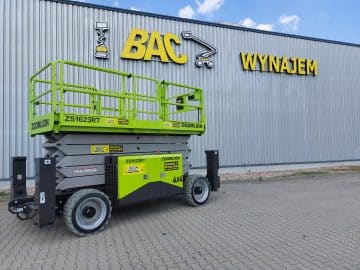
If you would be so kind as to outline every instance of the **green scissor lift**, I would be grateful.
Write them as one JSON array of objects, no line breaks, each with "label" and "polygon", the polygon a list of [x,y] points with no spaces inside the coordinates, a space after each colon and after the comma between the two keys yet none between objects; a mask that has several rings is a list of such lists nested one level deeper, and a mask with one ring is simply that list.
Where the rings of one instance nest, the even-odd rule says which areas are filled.
[{"label": "green scissor lift", "polygon": [[12,163],[12,199],[9,203],[9,211],[21,219],[37,218],[37,224],[41,225],[53,223],[56,213],[63,214],[65,222],[71,231],[80,236],[91,234],[103,229],[111,214],[112,206],[129,204],[152,199],[182,194],[190,205],[197,206],[204,204],[208,199],[211,191],[220,187],[218,173],[218,150],[207,151],[208,172],[207,176],[189,175],[190,170],[188,141],[191,135],[202,135],[205,131],[205,116],[202,90],[198,88],[117,71],[68,61],[58,60],[49,63],[32,76],[29,83],[29,132],[31,136],[40,135],[44,137],[43,147],[46,153],[43,158],[35,159],[35,194],[29,197],[26,192],[26,157],[14,157]]}]

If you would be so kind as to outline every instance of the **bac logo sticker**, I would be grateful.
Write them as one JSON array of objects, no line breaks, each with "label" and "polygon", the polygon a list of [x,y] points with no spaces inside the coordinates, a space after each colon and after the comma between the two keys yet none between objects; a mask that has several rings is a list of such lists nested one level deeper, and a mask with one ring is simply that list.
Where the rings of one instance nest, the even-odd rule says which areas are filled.
[{"label": "bac logo sticker", "polygon": [[91,145],[91,154],[100,154],[115,153],[119,153],[123,152],[123,145],[113,144],[115,145]]},{"label": "bac logo sticker", "polygon": [[145,164],[125,164],[124,167],[124,175],[144,174],[145,172]]},{"label": "bac logo sticker", "polygon": [[107,118],[106,120],[105,118],[105,123],[108,125],[117,125],[118,123],[117,119],[113,118]]},{"label": "bac logo sticker", "polygon": [[91,145],[91,154],[104,154],[109,153],[109,145]]}]

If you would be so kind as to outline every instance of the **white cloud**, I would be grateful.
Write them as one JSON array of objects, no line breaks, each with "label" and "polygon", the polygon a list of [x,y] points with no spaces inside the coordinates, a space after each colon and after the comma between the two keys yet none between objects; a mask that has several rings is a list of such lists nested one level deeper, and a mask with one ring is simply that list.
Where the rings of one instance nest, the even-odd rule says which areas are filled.
[{"label": "white cloud", "polygon": [[274,25],[272,24],[258,24],[256,27],[256,29],[260,30],[269,31],[273,31],[274,29]]},{"label": "white cloud", "polygon": [[196,3],[198,7],[197,9],[198,13],[203,14],[207,14],[209,15],[218,10],[224,4],[224,0],[203,0],[203,2],[198,1],[200,0],[195,0]]},{"label": "white cloud", "polygon": [[209,15],[213,15],[214,12],[220,9],[222,5],[223,5],[225,0],[195,0],[197,7],[196,11],[189,5],[187,5],[179,10],[178,12],[178,16],[182,18],[189,18],[189,19],[193,18],[196,14]]},{"label": "white cloud", "polygon": [[119,7],[119,2],[118,1],[114,1],[113,4],[114,7]]},{"label": "white cloud", "polygon": [[188,5],[184,7],[179,10],[178,15],[178,16],[182,18],[186,18],[191,19],[195,14],[194,10],[193,9],[190,5]]},{"label": "white cloud", "polygon": [[247,17],[242,20],[240,20],[239,24],[244,27],[251,28],[255,28],[256,24],[256,22],[251,19],[252,18]]},{"label": "white cloud", "polygon": [[129,9],[135,11],[140,11],[140,9],[134,6],[133,6]]},{"label": "white cloud", "polygon": [[239,25],[248,28],[254,28],[260,30],[269,31],[273,31],[274,29],[274,25],[272,24],[259,24],[255,22],[255,21],[248,17],[247,17],[242,20],[240,20]]},{"label": "white cloud", "polygon": [[294,14],[292,15],[282,15],[280,16],[278,21],[280,25],[282,25],[286,27],[289,27],[293,31],[297,31],[299,22],[300,21],[300,17],[298,15]]}]

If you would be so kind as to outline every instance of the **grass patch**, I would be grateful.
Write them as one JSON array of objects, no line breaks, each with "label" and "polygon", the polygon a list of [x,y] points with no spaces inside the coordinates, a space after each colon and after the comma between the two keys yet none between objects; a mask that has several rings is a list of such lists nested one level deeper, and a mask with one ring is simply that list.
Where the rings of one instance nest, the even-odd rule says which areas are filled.
[{"label": "grass patch", "polygon": [[0,202],[5,202],[9,200],[10,193],[7,191],[0,191]]}]

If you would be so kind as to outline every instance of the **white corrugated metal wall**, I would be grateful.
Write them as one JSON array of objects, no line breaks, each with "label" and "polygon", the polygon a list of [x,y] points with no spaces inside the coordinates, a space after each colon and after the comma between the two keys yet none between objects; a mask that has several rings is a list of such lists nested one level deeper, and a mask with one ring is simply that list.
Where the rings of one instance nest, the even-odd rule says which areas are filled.
[{"label": "white corrugated metal wall", "polygon": [[[41,138],[30,138],[27,134],[27,86],[30,75],[50,61],[57,59],[67,59],[153,77],[201,87],[205,90],[207,118],[207,131],[205,135],[191,140],[193,166],[205,166],[204,149],[219,149],[222,166],[254,164],[347,160],[360,159],[359,108],[359,73],[360,51],[359,47],[241,30],[149,16],[39,0],[0,0],[0,20],[2,27],[0,45],[0,100],[1,108],[0,125],[2,129],[0,136],[0,178],[7,178],[9,174],[9,160],[12,155],[28,155],[28,166],[32,167],[32,158],[41,155]],[[119,55],[131,29],[135,27],[163,33],[170,32],[180,35],[182,31],[189,30],[217,47],[219,52],[213,58],[216,65],[214,69],[198,68],[193,63],[196,55],[202,48],[192,42],[183,40],[178,52],[185,52],[189,58],[187,65],[166,64],[155,61],[147,62],[120,59]],[[242,71],[239,56],[240,51],[246,52],[317,59],[319,67],[318,77]],[[110,60],[96,60],[93,55],[96,37],[94,26],[96,21],[108,21],[110,28]],[[84,76],[80,80],[93,82],[95,78]],[[33,176],[32,168],[28,173]]]}]

